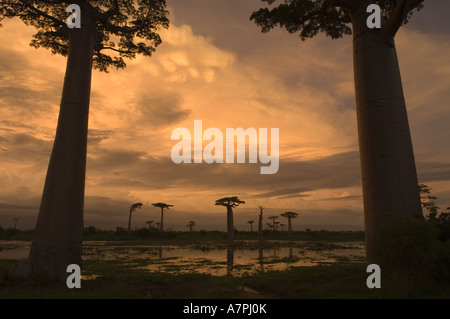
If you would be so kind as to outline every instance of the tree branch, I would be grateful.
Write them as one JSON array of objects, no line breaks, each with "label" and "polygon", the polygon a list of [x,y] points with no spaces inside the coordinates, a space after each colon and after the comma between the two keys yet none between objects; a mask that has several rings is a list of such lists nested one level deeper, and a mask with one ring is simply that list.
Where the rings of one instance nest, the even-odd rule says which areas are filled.
[{"label": "tree branch", "polygon": [[103,13],[100,13],[98,18],[97,18],[99,21],[106,22],[112,17],[116,15],[120,14],[120,10],[119,5],[117,0],[114,0],[113,2],[114,4],[113,8],[110,9]]},{"label": "tree branch", "polygon": [[52,21],[59,26],[62,26],[66,24],[67,23],[63,22],[56,18],[48,14],[47,13],[36,8],[26,0],[19,0],[20,3],[15,4],[17,5],[21,5],[34,11],[43,17],[48,19]]},{"label": "tree branch", "polygon": [[403,23],[408,13],[421,4],[425,0],[397,0],[394,8],[389,19],[383,27],[382,26],[381,32],[385,35],[390,37],[394,37]]}]

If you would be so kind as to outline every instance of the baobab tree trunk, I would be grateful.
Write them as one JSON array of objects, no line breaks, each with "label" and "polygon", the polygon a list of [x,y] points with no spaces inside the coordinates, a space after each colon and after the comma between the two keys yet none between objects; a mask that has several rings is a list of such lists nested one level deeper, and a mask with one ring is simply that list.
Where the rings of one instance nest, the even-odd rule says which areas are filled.
[{"label": "baobab tree trunk", "polygon": [[133,209],[131,207],[130,210],[129,214],[128,229],[128,235],[130,234],[131,230],[131,222]]},{"label": "baobab tree trunk", "polygon": [[88,122],[95,23],[89,19],[89,14],[83,14],[82,28],[69,30],[69,49],[58,122],[53,148],[51,155],[46,178],[34,237],[29,255],[29,261],[32,268],[33,276],[37,276],[52,280],[59,279],[62,274],[66,274],[66,269],[69,264],[77,264],[81,266],[81,258],[83,219],[86,163]]},{"label": "baobab tree trunk", "polygon": [[367,262],[376,264],[380,261],[376,251],[376,242],[381,230],[392,222],[393,218],[399,217],[412,218],[414,214],[422,214],[415,162],[400,74],[394,39],[394,34],[386,34],[379,29],[369,30],[366,24],[367,15],[366,8],[367,3],[363,1],[352,13],[353,33],[354,73],[358,129],[364,208]]},{"label": "baobab tree trunk", "polygon": [[291,217],[288,217],[288,233],[290,237],[292,234],[292,226]]},{"label": "baobab tree trunk", "polygon": [[232,240],[233,240],[234,236],[234,230],[233,213],[232,208],[231,206],[227,206],[227,239]]},{"label": "baobab tree trunk", "polygon": [[164,231],[163,220],[163,212],[164,210],[161,206],[161,214],[160,229],[160,233],[161,235]]},{"label": "baobab tree trunk", "polygon": [[262,242],[263,240],[263,216],[262,211],[259,216],[258,227],[258,238],[259,242]]}]

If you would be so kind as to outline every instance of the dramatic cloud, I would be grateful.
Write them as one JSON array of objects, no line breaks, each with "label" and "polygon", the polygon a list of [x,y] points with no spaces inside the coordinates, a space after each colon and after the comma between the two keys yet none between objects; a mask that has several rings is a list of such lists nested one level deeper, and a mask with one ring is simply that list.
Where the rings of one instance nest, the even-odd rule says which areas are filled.
[{"label": "dramatic cloud", "polygon": [[[263,35],[249,18],[251,12],[266,4],[260,1],[175,0],[170,3],[171,27],[161,32],[163,43],[151,57],[138,57],[124,70],[93,74],[89,128],[85,213],[85,224],[108,228],[127,225],[128,207],[135,202],[143,202],[145,207],[133,216],[133,227],[145,227],[145,220],[159,219],[159,212],[150,203],[164,201],[175,205],[166,216],[167,227],[184,230],[188,220],[195,220],[199,229],[224,229],[226,212],[213,204],[220,197],[237,195],[247,202],[236,210],[235,218],[237,229],[247,229],[246,221],[257,219],[258,205],[266,206],[265,215],[277,215],[285,211],[297,211],[299,215],[293,227],[327,229],[363,229],[363,210],[355,109],[351,37],[334,41],[322,36],[303,42],[296,36],[279,29]],[[20,218],[19,227],[28,228],[34,227],[56,126],[66,59],[28,46],[35,29],[15,20],[4,22],[0,34],[0,108],[0,224],[9,228],[14,217]],[[397,47],[408,108],[420,182],[429,184],[439,199],[440,207],[450,206],[449,138],[450,58],[450,43],[443,29],[449,26],[440,4],[431,2],[397,35]],[[280,170],[275,175],[260,175],[261,164],[175,164],[169,155],[176,142],[171,140],[171,131],[182,126],[193,132],[194,120],[202,120],[203,130],[213,127],[225,132],[227,128],[280,128]]]}]

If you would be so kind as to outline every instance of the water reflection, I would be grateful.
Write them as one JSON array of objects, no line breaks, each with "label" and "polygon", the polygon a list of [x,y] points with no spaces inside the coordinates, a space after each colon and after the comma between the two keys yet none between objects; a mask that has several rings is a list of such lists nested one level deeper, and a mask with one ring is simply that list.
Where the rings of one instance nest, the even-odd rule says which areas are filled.
[{"label": "water reflection", "polygon": [[232,274],[234,263],[234,249],[232,248],[227,248],[227,276],[231,276]]},{"label": "water reflection", "polygon": [[[296,242],[286,246],[278,246],[279,242],[274,243],[272,247],[267,248],[259,246],[257,242],[243,245],[219,246],[215,243],[205,243],[185,246],[177,245],[130,245],[125,242],[85,242],[83,246],[83,260],[119,260],[138,268],[143,268],[151,271],[177,273],[188,273],[192,272],[209,274],[217,276],[238,276],[274,270],[283,270],[293,267],[315,266],[321,264],[326,264],[343,261],[348,262],[363,261],[365,257],[364,243],[322,243]],[[0,259],[19,259],[28,257],[30,242],[14,242],[0,241]]]}]

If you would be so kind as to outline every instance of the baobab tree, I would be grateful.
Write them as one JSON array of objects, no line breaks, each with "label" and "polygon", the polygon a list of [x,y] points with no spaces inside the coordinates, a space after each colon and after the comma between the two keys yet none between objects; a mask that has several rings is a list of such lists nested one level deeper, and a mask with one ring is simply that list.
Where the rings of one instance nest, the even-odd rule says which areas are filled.
[{"label": "baobab tree", "polygon": [[263,241],[263,211],[264,207],[263,206],[259,206],[259,213],[258,218],[259,216],[258,223],[258,239],[260,243]]},{"label": "baobab tree", "polygon": [[252,220],[246,222],[249,224],[250,224],[251,228],[251,232],[253,232],[253,225],[254,221]]},{"label": "baobab tree", "polygon": [[274,226],[276,231],[278,231],[278,225],[281,223],[277,221],[275,223],[274,221]]},{"label": "baobab tree", "polygon": [[[376,242],[380,237],[380,231],[391,224],[392,219],[399,217],[407,219],[422,215],[414,155],[394,38],[401,26],[407,23],[413,12],[422,8],[424,0],[285,0],[274,8],[262,8],[252,13],[250,18],[261,28],[262,32],[267,32],[278,25],[284,28],[290,33],[299,33],[302,40],[310,39],[321,32],[334,39],[353,34],[353,55],[356,107],[364,206],[367,262],[377,264],[381,260],[377,255]],[[370,28],[368,22],[373,12],[368,13],[368,7],[375,3],[381,8],[380,19],[380,28]],[[271,5],[278,0],[261,0]]]},{"label": "baobab tree", "polygon": [[17,229],[17,223],[19,219],[20,218],[13,218],[14,222],[14,229]]},{"label": "baobab tree", "polygon": [[290,237],[292,234],[292,222],[291,220],[296,218],[298,215],[297,213],[289,211],[281,214],[282,217],[286,217],[288,220],[288,233]]},{"label": "baobab tree", "polygon": [[148,223],[148,228],[151,229],[151,224],[155,221],[151,220],[150,221],[146,221],[147,225]]},{"label": "baobab tree", "polygon": [[[166,28],[169,24],[165,0],[143,0],[139,1],[117,0],[100,0],[96,1],[80,0],[69,1],[59,0],[1,0],[0,5],[0,23],[6,18],[18,17],[27,25],[33,26],[38,30],[31,42],[32,47],[50,49],[52,53],[67,56],[67,64],[62,93],[58,123],[53,147],[50,159],[33,240],[28,259],[33,276],[57,280],[60,275],[67,275],[66,269],[69,264],[81,264],[81,258],[86,162],[89,106],[92,68],[105,72],[112,67],[119,69],[127,67],[124,58],[134,58],[138,55],[150,56],[162,41],[156,32],[162,27]],[[80,14],[74,24],[68,25],[67,5],[73,3],[80,7]],[[113,52],[114,56],[107,53]]]},{"label": "baobab tree", "polygon": [[234,236],[234,231],[233,212],[233,208],[234,208],[242,204],[245,204],[245,201],[240,200],[237,196],[232,196],[234,197],[227,197],[219,199],[215,201],[215,205],[227,207],[227,239],[232,240],[233,240]]},{"label": "baobab tree", "polygon": [[185,226],[189,227],[189,231],[192,232],[194,228],[196,225],[197,224],[193,221],[189,221],[189,223]]},{"label": "baobab tree", "polygon": [[135,203],[130,206],[129,214],[128,229],[128,234],[130,234],[131,229],[131,225],[132,213],[137,209],[141,209],[143,205],[142,203]]},{"label": "baobab tree", "polygon": [[280,222],[281,231],[285,230],[284,229],[284,226],[287,226],[285,224],[281,223]]},{"label": "baobab tree", "polygon": [[153,203],[152,206],[157,207],[158,207],[161,209],[161,213],[160,224],[159,228],[161,235],[164,231],[164,209],[170,209],[168,208],[175,206],[173,205],[172,205],[164,203]]},{"label": "baobab tree", "polygon": [[272,220],[272,227],[273,225],[272,229],[275,230],[276,230],[275,224],[275,220],[279,217],[277,216],[269,216],[271,217],[267,217]]}]

